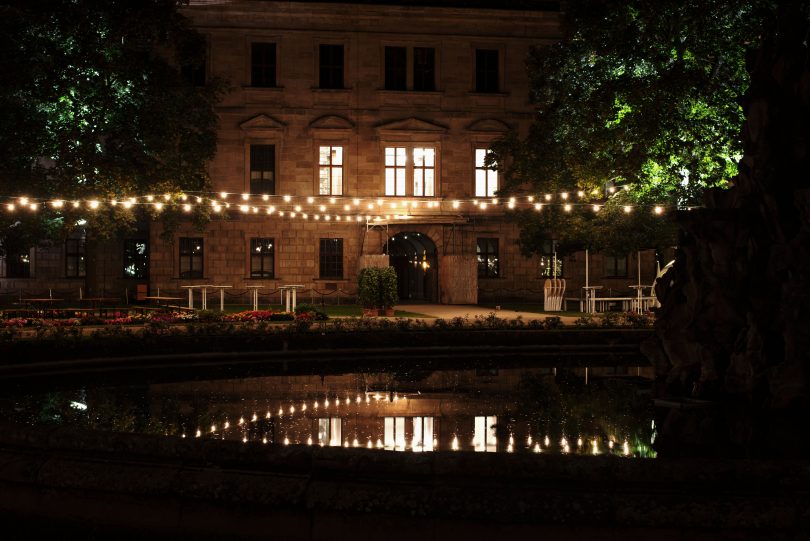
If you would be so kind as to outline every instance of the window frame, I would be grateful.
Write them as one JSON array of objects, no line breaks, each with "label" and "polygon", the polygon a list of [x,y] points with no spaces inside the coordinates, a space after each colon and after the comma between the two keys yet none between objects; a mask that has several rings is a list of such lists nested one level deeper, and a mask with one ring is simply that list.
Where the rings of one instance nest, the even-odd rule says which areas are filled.
[{"label": "window frame", "polygon": [[[328,40],[317,44],[317,60],[316,65],[318,78],[316,88],[322,90],[346,90],[347,47],[345,43]],[[330,67],[324,64],[324,47],[339,47],[342,52],[340,70],[340,81],[334,81],[325,81],[324,74],[329,72]],[[330,68],[336,72],[336,68],[333,66]]]},{"label": "window frame", "polygon": [[[494,279],[502,277],[500,265],[500,239],[497,237],[476,237],[476,250],[477,274],[479,279]],[[489,260],[494,254],[495,268],[494,274],[490,269]],[[481,241],[485,241],[486,250],[481,250],[482,245]],[[494,251],[490,250],[494,241]]]},{"label": "window frame", "polygon": [[[345,272],[344,257],[344,239],[341,237],[320,237],[319,242],[318,258],[319,260],[319,279],[324,280],[340,280],[344,279]],[[334,245],[340,247],[339,253],[329,253],[323,249],[327,241],[336,241]],[[328,274],[329,269],[331,263],[335,269],[339,268],[340,273]],[[329,257],[334,258],[331,262],[327,259]]]},{"label": "window frame", "polygon": [[342,421],[341,417],[332,416],[328,417],[317,417],[317,443],[321,446],[327,446],[342,447]]},{"label": "window frame", "polygon": [[[382,193],[386,197],[398,197],[431,198],[439,197],[441,193],[441,172],[440,163],[441,149],[438,142],[403,142],[389,141],[383,143],[382,149],[383,181]],[[432,194],[426,194],[423,175],[422,180],[422,194],[416,194],[416,173],[419,169],[424,172],[432,171],[433,175]],[[433,153],[433,166],[416,166],[415,149],[431,149]],[[397,164],[391,165],[387,163],[388,152],[390,148],[396,149],[405,148],[405,163],[401,166]],[[401,168],[404,172],[404,193],[399,193],[396,172]],[[389,193],[388,172],[389,168],[394,170],[394,193]],[[395,162],[397,156],[395,151]]]},{"label": "window frame", "polygon": [[[181,279],[195,279],[204,278],[205,266],[205,241],[204,237],[179,237],[178,264],[179,271],[177,276]],[[184,252],[184,244],[191,245],[195,241],[199,241],[200,244],[199,253],[187,247]],[[199,276],[194,269],[194,261],[199,259]],[[188,258],[188,269],[184,271],[184,258]]]},{"label": "window frame", "polygon": [[[473,192],[475,197],[494,197],[500,186],[500,172],[497,163],[494,169],[484,166],[479,167],[478,162],[478,152],[482,150],[485,151],[484,158],[486,164],[486,158],[492,151],[489,145],[477,144],[473,148]],[[485,179],[485,194],[480,194],[478,190],[478,175],[479,171],[486,172]],[[495,179],[495,189],[490,193],[490,173],[494,173]]]},{"label": "window frame", "polygon": [[[144,238],[126,238],[123,242],[122,267],[122,274],[124,279],[146,280],[149,276],[149,240]],[[128,251],[127,249],[130,242],[134,246],[139,243],[143,243],[145,247],[143,257],[143,276],[136,276],[138,275],[129,276],[126,274],[126,270],[128,261]],[[133,261],[138,258],[134,257],[131,260]],[[132,251],[137,255],[137,250]],[[137,270],[137,264],[133,266]]]},{"label": "window frame", "polygon": [[[408,47],[403,45],[383,45],[383,89],[389,91],[408,91]],[[401,50],[404,54],[404,62],[401,67],[402,73],[401,72],[402,81],[401,88],[396,88],[389,86],[389,73],[394,70],[389,70],[388,55],[389,48],[391,50]]]},{"label": "window frame", "polygon": [[[276,260],[275,256],[276,244],[274,237],[251,237],[249,241],[248,274],[251,279],[275,279],[275,264]],[[258,271],[254,270],[254,260],[258,257],[260,263]],[[257,243],[261,245],[262,249],[258,254],[255,250]],[[268,253],[264,249],[268,243],[271,249]],[[265,264],[269,258],[269,271]]]},{"label": "window frame", "polygon": [[[498,94],[503,92],[503,51],[501,47],[493,46],[483,46],[475,46],[473,50],[473,92],[481,94]],[[497,65],[494,79],[495,85],[494,89],[484,85],[479,84],[482,78],[479,75],[479,52],[494,52]]]},{"label": "window frame", "polygon": [[[608,254],[603,254],[603,262],[604,278],[629,278],[629,259],[628,254],[621,256],[616,256]],[[623,259],[624,261],[624,273],[622,274],[618,273],[618,267],[617,263]],[[612,261],[612,265],[608,264]]]},{"label": "window frame", "polygon": [[[328,141],[316,141],[316,164],[315,193],[321,196],[341,196],[345,194],[346,170],[346,151],[347,145],[342,142]],[[321,183],[321,173],[323,169],[328,169],[329,177],[329,189],[328,193],[323,193]],[[329,154],[329,164],[321,163],[321,149],[327,147],[330,149]],[[339,168],[341,177],[340,184],[340,192],[336,193],[335,189],[334,172]],[[341,162],[338,166],[333,163],[333,150],[337,148],[341,148]]]},{"label": "window frame", "polygon": [[[278,88],[278,43],[275,41],[257,41],[250,42],[250,86],[254,88]],[[257,65],[255,55],[257,46],[272,46],[273,55],[272,63],[266,61],[259,66],[264,68],[263,76],[267,77],[270,65],[273,67],[268,81],[257,81],[256,72],[257,74]],[[263,84],[256,84],[260,82]]]},{"label": "window frame", "polygon": [[[411,89],[416,92],[435,92],[437,88],[437,83],[436,79],[437,75],[436,64],[437,64],[436,60],[437,52],[436,47],[418,46],[411,47],[412,55],[411,69],[412,77]],[[428,51],[432,51],[432,55],[430,57],[432,60],[430,68],[430,84],[423,87],[417,84],[417,50]]]},{"label": "window frame", "polygon": [[[65,239],[64,248],[65,278],[86,278],[86,235],[83,234],[79,237],[70,237]],[[74,272],[70,273],[70,261],[74,259]],[[75,244],[75,248],[71,251],[70,246]]]},{"label": "window frame", "polygon": [[[276,195],[277,189],[277,177],[278,163],[277,144],[274,142],[257,142],[251,141],[247,143],[248,149],[248,154],[247,159],[248,165],[247,169],[248,185],[248,192],[254,194]],[[269,182],[272,189],[267,191],[261,190],[254,190],[254,186],[253,171],[267,172],[267,169],[254,169],[253,164],[254,160],[254,147],[272,147],[272,180],[268,180],[263,178],[256,182]]]}]

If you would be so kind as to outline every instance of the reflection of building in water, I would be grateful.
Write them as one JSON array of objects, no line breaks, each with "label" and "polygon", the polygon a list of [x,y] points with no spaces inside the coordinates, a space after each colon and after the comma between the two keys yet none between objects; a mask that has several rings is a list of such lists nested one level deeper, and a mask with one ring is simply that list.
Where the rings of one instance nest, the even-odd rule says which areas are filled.
[{"label": "reflection of building in water", "polygon": [[[536,399],[525,392],[525,381],[554,380],[554,368],[510,368],[427,372],[399,374],[383,373],[358,373],[326,376],[312,375],[278,376],[152,385],[148,394],[154,415],[160,415],[160,405],[172,399],[180,404],[180,433],[192,436],[272,443],[375,448],[414,452],[441,450],[513,451],[540,450],[592,452],[594,446],[606,451],[614,440],[616,452],[628,451],[624,442],[635,428],[626,425],[631,413],[624,411],[599,411],[609,421],[598,434],[587,419],[571,430],[579,421],[569,418],[566,427],[537,409]],[[651,368],[589,368],[592,386],[598,377],[615,376],[650,378]],[[583,382],[585,368],[572,370]],[[617,418],[611,431],[611,415]]]}]

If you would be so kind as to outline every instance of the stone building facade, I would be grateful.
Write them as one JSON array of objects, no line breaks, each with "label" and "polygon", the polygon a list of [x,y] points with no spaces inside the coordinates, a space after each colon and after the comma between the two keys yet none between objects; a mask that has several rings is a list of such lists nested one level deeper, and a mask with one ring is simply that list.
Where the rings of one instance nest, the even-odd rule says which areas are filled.
[{"label": "stone building facade", "polygon": [[[181,224],[170,240],[163,239],[160,224],[151,223],[140,237],[99,245],[88,259],[84,287],[92,293],[119,294],[147,283],[149,290],[180,293],[182,285],[215,284],[232,286],[234,295],[248,284],[261,284],[268,293],[285,284],[301,284],[313,299],[329,300],[356,291],[356,275],[364,265],[393,265],[398,271],[401,299],[453,303],[539,298],[553,259],[521,256],[517,243],[518,229],[504,217],[504,205],[471,206],[470,199],[493,197],[498,175],[481,169],[487,147],[509,129],[525,135],[532,117],[525,61],[531,47],[547,45],[559,37],[559,11],[505,9],[496,2],[485,8],[450,2],[443,7],[322,2],[255,1],[193,2],[182,11],[208,40],[206,75],[223,78],[231,88],[218,108],[220,118],[217,156],[209,166],[214,188],[229,205],[200,232],[191,223]],[[637,280],[635,258],[605,260],[591,255],[591,280],[622,291]],[[37,247],[35,260],[52,262],[31,273],[41,287],[81,287],[82,278],[65,279],[67,253]],[[569,280],[567,297],[577,297],[585,279],[582,253],[562,260],[562,275]],[[642,283],[650,284],[655,274],[654,254],[642,254]],[[33,280],[0,279],[4,290],[35,288]],[[244,202],[259,205],[262,212],[238,212]],[[263,209],[276,202],[279,210],[269,215]],[[366,213],[374,214],[371,220],[353,218]],[[467,201],[457,209],[453,201]]]}]

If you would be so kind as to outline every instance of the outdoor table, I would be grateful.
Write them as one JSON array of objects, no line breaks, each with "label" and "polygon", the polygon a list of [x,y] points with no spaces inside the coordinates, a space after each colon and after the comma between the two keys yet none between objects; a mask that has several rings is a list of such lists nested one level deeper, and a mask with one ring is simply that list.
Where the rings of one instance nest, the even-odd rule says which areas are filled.
[{"label": "outdoor table", "polygon": [[206,310],[207,308],[207,288],[218,289],[220,290],[220,311],[224,311],[224,290],[228,288],[232,288],[234,286],[226,285],[217,285],[207,284],[201,286],[203,294],[203,309]]},{"label": "outdoor table", "polygon": [[251,292],[253,307],[253,311],[258,311],[258,289],[266,286],[263,285],[245,285]]},{"label": "outdoor table", "polygon": [[297,289],[302,289],[305,287],[302,285],[283,285],[278,288],[282,291],[284,298],[283,304],[285,304],[287,312],[295,311],[296,305],[296,295]]},{"label": "outdoor table", "polygon": [[[188,309],[194,309],[193,300],[193,288],[201,288],[205,286],[199,285],[186,285],[184,286],[180,286],[181,288],[188,289]],[[207,304],[204,300],[203,304],[204,308]]]},{"label": "outdoor table", "polygon": [[596,311],[595,306],[595,302],[597,290],[603,288],[603,286],[584,286],[585,294],[586,309],[585,312],[589,313],[593,313]]},{"label": "outdoor table", "polygon": [[650,285],[644,285],[638,284],[640,285],[630,285],[629,288],[637,290],[637,293],[635,307],[638,312],[642,312],[642,301],[644,300],[643,291],[645,289],[650,289],[654,286]]}]

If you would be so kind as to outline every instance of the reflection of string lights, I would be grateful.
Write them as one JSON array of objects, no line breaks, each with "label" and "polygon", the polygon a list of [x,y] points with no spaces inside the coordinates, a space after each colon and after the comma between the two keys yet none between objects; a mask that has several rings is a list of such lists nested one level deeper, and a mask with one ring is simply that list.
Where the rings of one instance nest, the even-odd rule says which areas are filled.
[{"label": "reflection of string lights", "polygon": [[[354,435],[341,440],[339,433],[327,440],[325,435],[318,433],[317,444],[348,448],[387,449],[416,452],[441,450],[436,434],[426,433],[420,436],[414,434],[407,440],[398,434],[389,443],[387,434],[385,444],[380,437],[375,440],[373,434],[358,434],[356,427]],[[290,399],[279,404],[278,414],[292,424],[283,426],[283,430],[292,430],[279,442],[284,446],[305,444],[312,447],[315,434],[307,434],[308,430],[300,431],[302,427],[298,422],[317,419],[317,410],[320,404],[327,406],[331,401],[325,397],[322,402],[318,399],[295,402],[295,407]],[[210,424],[209,437],[216,439],[237,439],[246,444],[252,441],[268,444],[267,434],[251,436],[258,427],[251,429],[251,424],[259,423],[260,417],[255,411],[250,414],[230,417],[237,419],[236,424],[241,428],[234,432],[228,419]],[[601,437],[597,435],[584,440],[582,436],[576,438],[576,454],[602,455],[599,442],[604,441],[605,453],[627,457],[632,455],[633,451],[627,439],[622,440],[613,435]],[[393,405],[401,400],[407,400],[408,396],[390,390],[385,397],[378,392],[356,393],[353,400],[350,396],[334,396],[334,403],[350,407],[346,414],[350,416],[352,407],[359,411],[365,401],[367,406],[373,398],[379,403]],[[572,453],[572,444],[565,435],[560,436],[558,448],[551,440],[552,429],[538,442],[532,435],[532,428],[528,425],[524,450],[540,454],[548,449],[566,455]],[[517,452],[516,436],[512,431],[504,440],[487,434],[482,440],[476,430],[469,445],[476,451],[498,450],[509,453]],[[461,447],[458,434],[454,433],[445,450],[460,451]],[[180,438],[187,437],[184,429],[173,433]],[[200,439],[204,434],[198,427],[193,436]],[[336,418],[341,423],[347,423],[347,418],[331,417],[333,423]],[[369,427],[370,431],[383,430],[383,426]],[[273,420],[268,409],[263,419]],[[365,446],[361,443],[365,439]]]}]

